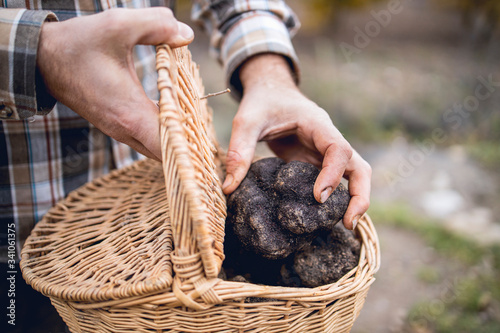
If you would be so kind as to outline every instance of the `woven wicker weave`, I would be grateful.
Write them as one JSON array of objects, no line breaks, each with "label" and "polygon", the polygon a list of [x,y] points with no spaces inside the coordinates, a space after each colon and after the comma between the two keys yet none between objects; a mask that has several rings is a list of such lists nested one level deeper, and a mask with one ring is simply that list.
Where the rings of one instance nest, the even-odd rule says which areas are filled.
[{"label": "woven wicker weave", "polygon": [[217,278],[224,257],[223,250],[225,202],[217,172],[223,159],[219,154],[206,101],[200,99],[203,88],[198,72],[186,48],[171,50],[161,45],[157,50],[157,68],[159,76],[161,132],[163,163],[145,159],[94,181],[75,191],[48,212],[41,222],[37,224],[23,248],[21,266],[24,278],[31,286],[49,297],[72,332],[348,332],[359,314],[380,262],[378,239],[371,220],[365,214],[358,224],[357,234],[362,243],[359,265],[336,283],[315,288],[287,288],[226,281]]}]

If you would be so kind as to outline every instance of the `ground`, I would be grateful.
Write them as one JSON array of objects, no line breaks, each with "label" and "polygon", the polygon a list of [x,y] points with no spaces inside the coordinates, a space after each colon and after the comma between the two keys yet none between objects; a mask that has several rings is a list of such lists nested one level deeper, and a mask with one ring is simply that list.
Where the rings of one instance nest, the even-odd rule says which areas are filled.
[{"label": "ground", "polygon": [[378,226],[377,230],[381,244],[382,262],[380,270],[376,276],[377,280],[372,286],[363,309],[351,332],[382,333],[401,332],[405,324],[406,317],[414,303],[437,297],[441,292],[447,288],[452,281],[445,279],[440,283],[431,287],[418,276],[429,266],[438,267],[442,276],[453,276],[453,273],[460,272],[461,268],[438,255],[417,236],[412,233],[400,230],[387,226]]}]

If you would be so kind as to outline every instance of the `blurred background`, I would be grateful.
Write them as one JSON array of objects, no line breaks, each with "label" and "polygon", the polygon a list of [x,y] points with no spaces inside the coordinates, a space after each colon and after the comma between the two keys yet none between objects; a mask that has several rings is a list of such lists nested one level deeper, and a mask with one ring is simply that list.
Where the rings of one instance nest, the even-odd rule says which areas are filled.
[{"label": "blurred background", "polygon": [[[500,116],[500,1],[494,0],[296,0],[287,2],[300,17],[302,28],[293,40],[302,65],[301,87],[305,94],[330,113],[334,123],[352,145],[373,167],[371,216],[379,234],[382,252],[382,265],[370,290],[364,307],[353,328],[353,332],[500,332]],[[194,26],[197,37],[191,47],[195,61],[199,62],[207,93],[226,89],[220,65],[207,55],[208,38]],[[226,148],[230,137],[232,120],[238,105],[227,95],[210,98],[219,140]],[[179,2],[178,18],[189,23],[189,2]],[[267,155],[266,145],[262,143],[257,154]]]}]

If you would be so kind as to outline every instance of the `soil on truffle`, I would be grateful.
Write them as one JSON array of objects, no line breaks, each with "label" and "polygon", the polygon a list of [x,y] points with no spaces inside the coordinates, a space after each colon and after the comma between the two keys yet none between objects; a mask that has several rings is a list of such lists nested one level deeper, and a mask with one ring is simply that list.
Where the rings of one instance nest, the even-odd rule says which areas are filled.
[{"label": "soil on truffle", "polygon": [[233,242],[229,246],[223,268],[225,280],[278,286],[299,287],[315,287],[336,282],[343,276],[356,267],[359,261],[360,249],[360,243],[353,232],[347,229],[341,224],[336,224],[331,232],[324,232],[319,235],[305,248],[284,259],[270,260],[240,248]]},{"label": "soil on truffle", "polygon": [[294,255],[293,265],[287,264],[282,272],[282,277],[284,284],[298,286],[315,287],[336,282],[347,273],[357,266],[359,261],[360,249],[360,243],[355,237],[353,232],[344,228],[341,224],[337,224],[331,233],[318,236],[311,244]]},{"label": "soil on truffle", "polygon": [[260,255],[268,259],[283,259],[306,246],[322,231],[331,229],[337,222],[341,220],[347,208],[350,198],[347,190],[341,183],[335,190],[325,203],[321,204],[316,201],[313,194],[314,183],[319,173],[318,169],[311,164],[297,161],[286,163],[282,160],[277,158],[266,158],[253,163],[246,177],[236,191],[231,194],[228,199],[228,215],[226,225],[239,240],[245,249]]},{"label": "soil on truffle", "polygon": [[337,223],[341,220],[347,208],[350,198],[348,191],[341,183],[324,204],[316,202],[313,193],[314,183],[320,171],[316,167],[307,163],[295,161],[287,163],[277,158],[267,158],[253,163],[246,177],[237,190],[228,197],[228,214],[226,225],[224,275],[230,280],[272,285],[313,287],[334,282],[357,265],[359,254],[359,243],[355,238],[353,233]]}]

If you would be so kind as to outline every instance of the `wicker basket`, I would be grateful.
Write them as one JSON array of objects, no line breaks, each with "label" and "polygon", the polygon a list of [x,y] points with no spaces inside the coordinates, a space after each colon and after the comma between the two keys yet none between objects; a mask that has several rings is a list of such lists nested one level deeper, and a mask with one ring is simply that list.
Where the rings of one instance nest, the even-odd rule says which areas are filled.
[{"label": "wicker basket", "polygon": [[[129,167],[115,171],[76,190],[50,210],[33,231],[23,247],[21,266],[24,278],[35,289],[48,296],[72,332],[348,332],[359,314],[380,262],[378,239],[372,223],[367,215],[360,220],[356,232],[362,243],[359,265],[336,283],[315,288],[289,288],[225,281],[218,278],[224,256],[223,250],[225,203],[217,173],[224,159],[219,154],[206,101],[200,98],[203,88],[198,72],[186,48],[171,50],[164,45],[157,48],[158,85],[161,94],[160,111],[163,163],[150,160],[139,161]],[[249,298],[259,297],[259,302],[249,302]]]}]

